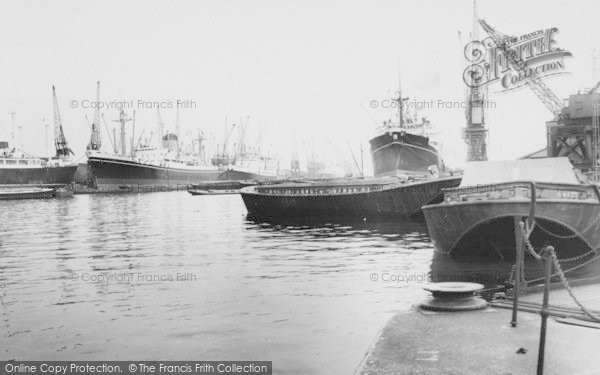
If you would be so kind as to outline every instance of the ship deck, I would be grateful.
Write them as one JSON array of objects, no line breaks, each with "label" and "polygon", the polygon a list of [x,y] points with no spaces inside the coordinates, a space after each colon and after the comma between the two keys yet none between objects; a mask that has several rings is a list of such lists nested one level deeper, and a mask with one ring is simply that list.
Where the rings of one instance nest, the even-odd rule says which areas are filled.
[{"label": "ship deck", "polygon": [[276,196],[308,196],[361,194],[375,192],[398,187],[406,187],[422,185],[437,181],[449,181],[461,178],[457,176],[452,177],[434,178],[423,178],[423,177],[407,179],[402,179],[389,177],[379,178],[351,179],[342,179],[288,183],[284,183],[273,185],[261,185],[249,187],[242,190],[244,193]]}]

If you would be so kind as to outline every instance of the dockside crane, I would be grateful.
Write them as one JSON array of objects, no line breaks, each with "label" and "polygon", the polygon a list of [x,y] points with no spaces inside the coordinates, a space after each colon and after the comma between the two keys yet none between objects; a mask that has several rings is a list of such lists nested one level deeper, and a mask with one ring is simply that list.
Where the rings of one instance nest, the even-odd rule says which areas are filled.
[{"label": "dockside crane", "polygon": [[[470,81],[467,85],[468,88],[467,93],[466,126],[463,131],[463,138],[467,144],[467,161],[484,161],[488,159],[488,155],[487,151],[488,145],[488,131],[485,125],[485,109],[484,102],[487,96],[487,92],[486,88],[476,85],[476,76],[470,75]],[[477,0],[473,0],[473,32],[471,36],[472,41],[477,41],[479,37],[478,31],[478,11]],[[465,57],[467,56],[465,49]]]},{"label": "dockside crane", "polygon": [[55,140],[56,156],[60,158],[62,157],[65,158],[69,157],[70,155],[74,155],[73,151],[69,147],[67,141],[64,134],[56,93],[55,87],[52,86],[53,95],[54,113],[54,132]]},{"label": "dockside crane", "polygon": [[[595,92],[600,86],[600,82],[596,83],[592,88],[583,94],[571,95],[568,106],[545,84],[533,68],[525,73],[525,83],[554,116],[552,120],[547,122],[547,136],[548,140],[547,155],[551,157],[564,156],[569,157],[574,166],[583,171],[590,171],[597,182],[600,173],[598,161],[600,155],[598,151],[600,135],[598,120],[598,100],[595,96]],[[528,69],[528,65],[515,50],[510,47],[510,42],[516,39],[512,36],[502,34],[489,25],[485,20],[479,20],[482,27],[489,35],[499,49],[503,51],[507,60],[515,70],[520,71]]]},{"label": "dockside crane", "polygon": [[[533,68],[525,79],[527,85],[539,99],[556,118],[560,117],[563,107],[563,102],[540,78]],[[507,60],[515,70],[519,71],[527,69],[527,64],[515,50],[510,48],[510,41],[515,39],[515,37],[504,34],[491,27],[485,20],[480,19],[479,22],[483,28],[493,41],[497,48],[503,52]]]}]

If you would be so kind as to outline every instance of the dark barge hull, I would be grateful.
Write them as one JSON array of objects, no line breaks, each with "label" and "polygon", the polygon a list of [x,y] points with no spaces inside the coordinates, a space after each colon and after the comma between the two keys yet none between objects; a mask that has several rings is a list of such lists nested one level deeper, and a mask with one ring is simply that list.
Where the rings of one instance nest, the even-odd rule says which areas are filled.
[{"label": "dark barge hull", "polygon": [[150,165],[139,163],[133,160],[117,159],[90,156],[88,159],[88,164],[94,177],[98,187],[109,186],[135,186],[164,187],[170,189],[181,187],[186,187],[198,182],[205,181],[215,180],[221,172],[217,170],[181,169]]},{"label": "dark barge hull", "polygon": [[1,189],[0,187],[0,200],[10,200],[33,199],[47,199],[56,197],[56,189],[52,188],[30,188],[26,189],[18,188]]},{"label": "dark barge hull", "polygon": [[[274,194],[264,193],[271,188],[282,189],[276,185],[246,187],[240,191],[248,212],[250,218],[267,220],[297,218],[335,218],[358,219],[393,218],[406,218],[420,214],[420,210],[423,205],[435,202],[440,199],[444,188],[457,187],[460,183],[462,177],[448,177],[409,183],[396,183],[383,185],[380,190],[374,191],[343,194]],[[297,186],[302,187],[319,189],[319,186]],[[343,188],[344,184],[334,186]]]},{"label": "dark barge hull", "polygon": [[78,165],[68,165],[66,166],[31,168],[6,168],[0,169],[0,185],[49,185],[53,184],[64,185],[72,183]]},{"label": "dark barge hull", "polygon": [[[495,256],[514,258],[515,240],[515,218],[520,219],[529,216],[531,204],[529,200],[515,201],[488,201],[430,205],[422,208],[434,247],[440,253],[462,256]],[[600,243],[600,205],[596,202],[560,200],[545,200],[536,202],[536,222],[542,226],[535,229],[531,238],[533,245],[537,248],[547,245],[554,245],[559,254],[579,255],[597,247]],[[548,235],[549,231],[555,235]]]},{"label": "dark barge hull", "polygon": [[428,137],[402,132],[387,132],[370,140],[371,154],[375,176],[392,176],[404,172],[427,172],[429,167],[434,165],[442,168],[437,149],[430,145]]}]

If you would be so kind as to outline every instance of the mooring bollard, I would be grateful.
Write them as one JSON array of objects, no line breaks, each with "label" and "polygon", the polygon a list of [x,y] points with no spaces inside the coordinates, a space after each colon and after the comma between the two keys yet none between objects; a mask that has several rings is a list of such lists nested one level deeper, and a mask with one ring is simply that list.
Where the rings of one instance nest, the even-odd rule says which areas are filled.
[{"label": "mooring bollard", "polygon": [[543,373],[545,346],[547,323],[549,312],[548,306],[549,302],[549,293],[552,270],[552,258],[555,249],[551,246],[547,246],[543,251],[543,256],[545,260],[545,281],[542,308],[540,312],[541,318],[541,323],[540,338],[538,356],[538,360],[537,375],[542,375]]},{"label": "mooring bollard", "polygon": [[482,284],[466,282],[442,282],[438,283],[433,283],[422,288],[431,292],[433,297],[421,303],[419,307],[425,310],[438,311],[464,311],[484,309],[488,306],[487,302],[481,298],[475,296],[474,293],[483,289],[484,287]]}]

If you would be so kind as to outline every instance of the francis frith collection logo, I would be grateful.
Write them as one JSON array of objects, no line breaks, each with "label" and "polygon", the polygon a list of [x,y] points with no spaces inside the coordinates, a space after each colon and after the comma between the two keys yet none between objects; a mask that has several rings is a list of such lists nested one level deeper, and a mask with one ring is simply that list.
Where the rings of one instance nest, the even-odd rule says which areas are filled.
[{"label": "francis frith collection logo", "polygon": [[573,56],[570,51],[560,48],[555,40],[559,28],[553,27],[546,29],[542,29],[516,37],[504,36],[500,39],[489,37],[481,41],[475,40],[466,45],[464,52],[466,59],[470,64],[465,70],[463,76],[464,82],[471,88],[480,87],[494,83],[499,82],[502,88],[498,91],[508,91],[524,86],[530,77],[535,76],[539,78],[568,73],[565,64],[565,58]]}]

